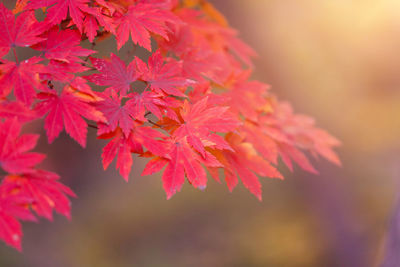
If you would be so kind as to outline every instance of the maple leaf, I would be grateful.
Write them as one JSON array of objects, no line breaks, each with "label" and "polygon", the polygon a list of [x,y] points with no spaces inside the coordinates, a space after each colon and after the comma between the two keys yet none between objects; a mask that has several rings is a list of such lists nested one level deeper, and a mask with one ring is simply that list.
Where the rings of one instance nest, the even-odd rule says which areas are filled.
[{"label": "maple leaf", "polygon": [[179,65],[172,61],[165,64],[160,50],[158,50],[151,55],[146,65],[143,61],[136,57],[137,70],[140,74],[140,78],[150,84],[151,89],[159,93],[163,92],[171,95],[185,97],[186,95],[177,88],[193,84],[194,81],[185,78],[181,76],[181,69]]},{"label": "maple leaf", "polygon": [[165,53],[169,53],[173,52],[179,59],[178,63],[181,64],[182,74],[185,77],[199,81],[205,81],[206,79],[210,79],[219,84],[223,84],[225,80],[229,77],[233,69],[241,69],[241,65],[228,55],[225,50],[219,51],[214,51],[210,46],[208,39],[205,41],[200,41],[191,26],[193,25],[187,24],[177,24],[168,36],[168,40],[163,39],[159,40],[159,48]]},{"label": "maple leaf", "polygon": [[[196,81],[205,81],[205,77],[212,80],[221,85],[226,78],[228,74],[228,70],[232,67],[221,54],[213,53],[206,49],[197,48],[192,50],[187,50],[186,53],[181,56],[180,61],[182,65],[182,75]],[[220,67],[226,65],[228,67]],[[221,73],[221,71],[225,72],[227,73]]]},{"label": "maple leaf", "polygon": [[209,81],[205,81],[203,82],[199,82],[192,86],[192,90],[188,93],[188,96],[191,101],[191,102],[195,103],[201,100],[206,97],[208,98],[207,103],[211,106],[226,106],[227,99],[225,95],[219,94],[215,94],[213,91],[213,87],[212,87],[210,82]]},{"label": "maple leaf", "polygon": [[20,63],[10,62],[5,62],[5,64],[0,64],[0,71],[4,73],[0,79],[0,96],[7,96],[14,88],[14,94],[17,99],[18,100],[29,106],[31,105],[36,95],[35,89],[37,89],[41,86],[38,82],[38,77],[37,73],[43,71],[43,66],[37,63],[43,60],[37,57],[33,57]]},{"label": "maple leaf", "polygon": [[91,7],[84,10],[85,16],[83,23],[84,31],[88,37],[89,41],[93,43],[94,39],[98,34],[98,30],[103,27],[105,31],[115,34],[115,24],[116,14],[120,14],[124,13],[124,8],[117,2],[112,2],[101,0],[96,0],[91,2]]},{"label": "maple leaf", "polygon": [[4,101],[0,102],[0,117],[5,118],[10,118],[17,117],[18,121],[22,122],[26,122],[31,121],[37,118],[37,114],[32,110],[27,107],[22,102],[14,101]]},{"label": "maple leaf", "polygon": [[[129,175],[133,161],[131,153],[143,154],[143,146],[155,153],[161,154],[164,149],[156,139],[163,136],[161,133],[149,127],[140,127],[136,123],[134,128],[127,137],[126,137],[118,127],[112,134],[104,134],[98,137],[104,139],[112,137],[114,138],[103,148],[102,156],[104,169],[105,171],[117,155],[117,160],[116,167],[119,171],[122,177],[127,181],[129,177]],[[99,132],[104,133],[100,125]]]},{"label": "maple leaf", "polygon": [[225,83],[230,83],[230,90],[225,93],[226,97],[230,100],[228,102],[234,112],[242,115],[246,118],[253,121],[257,121],[259,114],[264,111],[271,111],[271,106],[266,97],[269,86],[260,82],[256,81],[247,81],[252,71],[243,71],[235,74]]},{"label": "maple leaf", "polygon": [[268,136],[274,140],[278,146],[278,152],[285,164],[292,170],[292,161],[296,162],[301,168],[312,173],[318,173],[315,169],[304,153],[300,150],[307,150],[316,155],[320,155],[324,157],[335,164],[340,165],[340,160],[331,148],[340,145],[339,141],[324,131],[314,126],[314,120],[307,116],[294,114],[290,105],[285,102],[278,102],[275,100],[272,105],[274,112],[258,118],[260,123],[259,128]]},{"label": "maple leaf", "polygon": [[[181,190],[185,179],[185,169],[183,163],[183,159],[189,155],[184,155],[180,147],[179,143],[177,143],[169,154],[170,160],[164,172],[162,177],[163,185],[165,191],[167,195],[167,199],[170,199],[176,192]],[[206,182],[202,179],[200,180],[201,186],[206,186]],[[200,177],[203,178],[205,177]]]},{"label": "maple leaf", "polygon": [[42,154],[31,152],[27,152],[32,149],[36,146],[39,135],[31,134],[27,134],[20,136],[21,126],[16,117],[12,119],[8,119],[2,123],[0,121],[0,167],[6,171],[10,173],[20,173],[28,171],[32,169],[36,165],[42,161],[46,157]]},{"label": "maple leaf", "polygon": [[288,145],[284,143],[280,143],[282,144],[279,144],[279,149],[280,147],[279,153],[283,161],[290,170],[293,171],[293,169],[292,160],[298,164],[302,169],[315,174],[318,174],[318,172],[313,166],[309,160],[304,154],[303,152],[291,145]]},{"label": "maple leaf", "polygon": [[111,90],[109,95],[105,94],[104,100],[100,101],[96,103],[96,107],[102,112],[107,120],[107,124],[109,128],[106,132],[111,132],[115,130],[119,126],[122,130],[125,136],[128,136],[130,132],[134,127],[135,112],[132,106],[128,101],[125,105],[121,106],[121,102],[122,98],[113,90]]},{"label": "maple leaf", "polygon": [[214,18],[209,19],[209,15],[197,10],[186,8],[182,8],[177,13],[178,17],[186,23],[186,25],[189,25],[196,41],[195,45],[208,45],[210,50],[226,53],[225,56],[229,57],[232,51],[237,56],[245,63],[252,68],[251,58],[257,55],[253,49],[238,38],[237,37],[237,31],[226,25],[213,21]]},{"label": "maple leaf", "polygon": [[[137,144],[133,142],[131,138],[127,138],[121,133],[117,132],[114,138],[103,148],[102,159],[103,167],[105,171],[118,154],[117,160],[116,167],[119,171],[122,177],[127,181],[129,177],[129,175],[133,162],[131,153],[131,149],[134,150],[138,148]],[[139,153],[141,149],[142,149],[139,145]]]},{"label": "maple leaf", "polygon": [[84,21],[84,31],[88,38],[91,43],[93,43],[94,39],[96,36],[99,29],[99,26],[95,17],[94,16],[86,15]]},{"label": "maple leaf", "polygon": [[177,139],[173,137],[162,142],[165,151],[158,153],[153,153],[158,156],[148,162],[142,174],[143,175],[149,175],[159,171],[166,165],[167,165],[162,177],[163,185],[165,191],[167,195],[167,199],[170,199],[176,192],[180,191],[185,180],[185,174],[189,181],[193,186],[202,190],[206,188],[207,180],[207,176],[202,164],[209,167],[222,167],[221,163],[209,152],[205,151],[204,158],[195,152],[184,139]]},{"label": "maple leaf", "polygon": [[54,209],[59,213],[70,219],[70,202],[67,196],[76,197],[72,190],[58,182],[59,176],[56,174],[48,171],[40,170],[33,170],[20,175],[8,175],[3,181],[2,186],[7,188],[31,199],[30,207],[35,211],[37,215],[44,217],[50,220],[53,218],[52,211]]},{"label": "maple leaf", "polygon": [[160,49],[164,52],[172,52],[176,55],[180,57],[186,53],[192,50],[191,48],[195,45],[196,41],[189,25],[185,23],[175,24],[168,33],[168,39],[161,38],[157,38],[157,42]]},{"label": "maple leaf", "polygon": [[269,136],[267,128],[259,127],[261,126],[249,121],[246,121],[243,127],[240,131],[244,134],[246,141],[251,143],[260,154],[268,161],[276,165],[278,161],[278,150],[279,152],[278,143],[274,139]]},{"label": "maple leaf", "polygon": [[134,92],[129,95],[130,99],[127,103],[132,107],[133,111],[134,117],[139,120],[144,121],[146,120],[144,116],[147,110],[157,117],[158,119],[162,119],[164,112],[165,115],[174,120],[178,121],[178,118],[175,112],[172,108],[179,106],[179,102],[174,99],[175,98],[170,97],[166,97],[162,94],[148,91],[143,91],[141,94]]},{"label": "maple leaf", "polygon": [[42,52],[46,58],[56,60],[67,62],[84,62],[77,56],[85,57],[95,52],[96,51],[85,49],[79,46],[81,41],[81,36],[77,31],[68,29],[64,30],[59,30],[58,27],[52,27],[45,35],[41,35],[45,38],[45,40],[34,45],[31,47]]},{"label": "maple leaf", "polygon": [[124,14],[118,22],[117,34],[116,35],[118,50],[128,41],[129,33],[134,44],[137,44],[151,51],[150,32],[157,34],[167,39],[168,38],[167,33],[169,29],[167,25],[167,22],[175,24],[179,22],[178,18],[171,12],[160,8],[151,4],[139,3],[135,5],[130,6],[126,14]]},{"label": "maple leaf", "polygon": [[55,81],[53,80],[62,82],[67,83],[77,78],[74,74],[82,72],[89,70],[89,68],[84,66],[79,63],[75,62],[69,62],[54,60],[50,60],[50,61],[47,66],[45,66],[41,74],[40,75],[41,80]]},{"label": "maple leaf", "polygon": [[64,127],[67,133],[83,147],[86,146],[87,122],[82,118],[82,116],[88,119],[96,121],[105,121],[103,114],[68,90],[68,84],[59,95],[56,91],[47,89],[40,93],[39,98],[43,100],[37,104],[35,108],[39,115],[42,116],[47,115],[45,119],[45,127],[47,134],[49,143],[52,143],[56,137],[60,134]]},{"label": "maple leaf", "polygon": [[208,101],[208,97],[205,97],[191,106],[186,100],[181,111],[181,116],[184,121],[174,133],[175,137],[181,138],[186,137],[189,144],[204,157],[206,152],[202,140],[215,141],[220,141],[216,145],[221,145],[229,150],[229,145],[221,139],[217,139],[215,135],[211,135],[211,132],[215,132],[226,133],[235,130],[240,124],[240,122],[228,113],[228,107],[222,107],[218,106],[212,107],[208,107],[207,103]]},{"label": "maple leaf", "polygon": [[22,249],[21,245],[22,233],[22,228],[20,223],[14,216],[10,215],[7,209],[9,205],[5,200],[1,199],[0,200],[0,239],[4,240],[5,243],[13,247],[19,251],[23,250]]},{"label": "maple leaf", "polygon": [[68,14],[72,19],[72,20],[81,33],[82,31],[84,15],[83,11],[90,9],[88,6],[88,0],[31,0],[25,8],[26,9],[36,9],[44,7],[48,8],[45,21],[52,25],[55,25],[66,19]]},{"label": "maple leaf", "polygon": [[240,178],[246,188],[252,193],[261,201],[262,197],[261,184],[256,174],[266,177],[283,179],[283,177],[276,168],[269,164],[268,162],[258,155],[252,144],[247,142],[243,142],[243,138],[233,134],[230,134],[226,137],[229,143],[232,147],[234,151],[225,150],[221,153],[217,153],[217,158],[223,163],[225,170],[225,177],[229,190],[232,191],[238,183],[238,178]]},{"label": "maple leaf", "polygon": [[7,244],[21,251],[22,229],[20,222],[17,219],[32,221],[36,221],[36,219],[27,207],[32,201],[32,200],[23,195],[19,193],[13,192],[4,186],[0,184],[0,239],[4,240]]},{"label": "maple leaf", "polygon": [[111,52],[111,56],[109,61],[107,60],[92,58],[91,61],[93,65],[97,70],[101,72],[100,74],[93,74],[85,77],[90,81],[98,85],[105,86],[110,86],[107,88],[113,89],[119,92],[123,95],[126,95],[130,88],[131,83],[137,80],[138,76],[135,67],[135,61],[133,61],[126,67],[125,63],[117,56]]},{"label": "maple leaf", "polygon": [[248,45],[238,38],[237,37],[237,32],[233,30],[227,30],[229,31],[224,30],[226,31],[222,31],[221,35],[225,37],[225,43],[229,49],[233,51],[241,60],[249,66],[251,67],[253,66],[251,58],[257,56],[257,53]]},{"label": "maple leaf", "polygon": [[17,18],[13,15],[11,11],[6,8],[3,3],[0,3],[0,57],[1,57],[7,54],[11,47],[19,46],[21,47],[30,46],[44,39],[38,36],[44,31],[44,27],[43,27],[37,22],[33,12],[27,11],[20,14]]}]

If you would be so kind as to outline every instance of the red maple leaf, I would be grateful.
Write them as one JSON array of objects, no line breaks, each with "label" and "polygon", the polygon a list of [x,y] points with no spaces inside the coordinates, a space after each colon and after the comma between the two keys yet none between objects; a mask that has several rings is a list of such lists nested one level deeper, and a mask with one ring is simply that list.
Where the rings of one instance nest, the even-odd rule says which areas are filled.
[{"label": "red maple leaf", "polygon": [[133,138],[128,138],[123,135],[121,131],[117,131],[114,138],[103,148],[102,159],[103,167],[105,171],[117,155],[116,169],[118,169],[122,177],[127,181],[129,177],[129,175],[133,161],[131,153],[134,151],[138,152],[142,152],[142,147],[138,144],[131,139]]},{"label": "red maple leaf", "polygon": [[217,158],[223,163],[225,170],[225,179],[231,192],[238,183],[238,176],[240,178],[246,188],[260,200],[262,199],[261,184],[257,176],[258,175],[265,177],[275,178],[279,178],[283,179],[283,177],[276,168],[269,164],[268,162],[258,155],[252,144],[247,142],[243,142],[242,138],[233,134],[229,134],[227,137],[228,142],[232,147],[234,151],[225,150],[221,153],[217,153],[218,157]]},{"label": "red maple leaf", "polygon": [[237,37],[237,31],[227,26],[225,21],[221,23],[214,17],[211,19],[201,11],[187,8],[182,8],[177,11],[177,16],[185,22],[183,25],[188,25],[190,28],[192,33],[195,37],[196,42],[191,43],[192,46],[204,45],[205,44],[209,46],[208,50],[212,50],[225,53],[225,57],[231,55],[228,51],[233,53],[249,66],[252,66],[251,59],[257,55],[253,49],[238,38]]},{"label": "red maple leaf", "polygon": [[50,220],[53,218],[52,212],[54,208],[59,213],[70,219],[70,202],[67,196],[76,197],[72,190],[58,182],[59,176],[54,173],[42,170],[33,170],[20,175],[8,175],[3,181],[2,186],[18,193],[30,199],[31,199],[30,207],[40,216],[44,217]]},{"label": "red maple leaf", "polygon": [[257,56],[257,54],[252,48],[237,37],[237,31],[230,29],[222,29],[221,32],[221,36],[223,36],[225,40],[224,40],[227,47],[231,50],[245,63],[249,66],[253,66],[251,59],[253,57]]},{"label": "red maple leaf", "polygon": [[232,75],[226,83],[229,83],[231,89],[225,93],[225,94],[229,100],[228,102],[234,112],[242,115],[246,118],[253,121],[257,121],[260,112],[267,110],[270,110],[270,104],[266,98],[266,94],[269,86],[260,82],[256,81],[248,81],[251,71],[241,71]]},{"label": "red maple leaf", "polygon": [[206,153],[203,142],[207,143],[211,143],[216,146],[221,146],[228,150],[231,147],[221,138],[216,137],[215,132],[224,133],[234,131],[240,124],[240,122],[228,113],[228,107],[214,106],[208,106],[208,97],[204,97],[203,99],[192,105],[190,105],[188,101],[185,101],[181,111],[181,115],[183,122],[173,134],[178,138],[186,137],[188,143],[204,157]]},{"label": "red maple leaf", "polygon": [[116,37],[119,50],[125,43],[129,39],[129,33],[134,44],[138,44],[151,52],[150,32],[157,34],[167,39],[168,38],[167,33],[169,30],[167,23],[179,23],[179,19],[171,12],[151,4],[139,3],[135,5],[130,6],[126,14],[125,14],[119,19]]},{"label": "red maple leaf", "polygon": [[179,63],[181,66],[183,76],[197,81],[198,82],[207,80],[204,78],[206,77],[218,83],[223,83],[229,74],[233,64],[224,53],[213,51],[209,46],[207,42],[205,43],[198,40],[188,24],[180,24],[175,26],[172,32],[168,36],[168,40],[163,39],[159,41],[159,46],[163,53],[173,53],[180,58]]},{"label": "red maple leaf", "polygon": [[85,32],[89,40],[89,41],[93,43],[95,37],[97,36],[101,26],[105,29],[104,30],[115,34],[114,16],[116,13],[121,14],[124,12],[123,7],[117,2],[112,2],[101,0],[96,0],[91,2],[91,8],[85,8],[84,13],[85,17],[83,23],[83,32]]},{"label": "red maple leaf", "polygon": [[84,25],[84,31],[87,36],[89,40],[89,41],[93,43],[94,39],[96,36],[99,29],[99,26],[95,17],[94,16],[86,15],[83,23]]},{"label": "red maple leaf", "polygon": [[125,105],[121,105],[121,98],[114,90],[110,90],[108,94],[104,94],[104,100],[100,101],[96,103],[96,107],[102,112],[107,120],[107,125],[108,127],[106,131],[111,132],[115,130],[119,126],[122,130],[125,136],[128,136],[131,130],[133,129],[134,125],[135,116],[135,112],[131,104],[127,101]]},{"label": "red maple leaf", "polygon": [[257,151],[268,161],[276,165],[278,162],[278,145],[275,140],[271,138],[268,134],[266,129],[250,121],[246,121],[240,131],[244,133],[245,139],[248,142],[252,143]]},{"label": "red maple leaf", "polygon": [[22,173],[30,170],[44,159],[46,155],[33,152],[27,152],[36,146],[39,135],[31,134],[27,134],[20,136],[21,126],[16,117],[12,119],[9,119],[0,124],[0,167],[10,173]]},{"label": "red maple leaf", "polygon": [[277,143],[278,152],[285,164],[292,170],[292,160],[296,163],[303,169],[313,173],[317,172],[307,157],[301,150],[307,150],[315,156],[320,155],[324,157],[335,164],[340,165],[340,161],[337,155],[333,152],[332,148],[341,144],[338,140],[322,130],[314,126],[314,120],[307,116],[294,114],[290,105],[285,102],[273,102],[273,108],[274,112],[265,116],[259,118],[260,123],[259,128],[266,135]]},{"label": "red maple leaf", "polygon": [[82,62],[82,60],[78,58],[78,56],[85,57],[95,52],[96,51],[85,49],[79,46],[81,41],[81,36],[77,31],[68,29],[64,30],[60,30],[55,26],[50,29],[45,35],[41,35],[45,38],[45,40],[36,44],[31,47],[42,52],[46,58],[61,61],[68,62]]},{"label": "red maple leaf", "polygon": [[48,8],[47,9],[47,13],[45,21],[52,25],[55,25],[66,19],[68,14],[72,19],[72,20],[81,33],[82,30],[84,15],[83,11],[90,9],[87,4],[90,0],[31,0],[26,7],[26,9],[36,9],[44,7]]},{"label": "red maple leaf", "polygon": [[37,118],[37,114],[36,113],[21,102],[15,101],[2,101],[4,102],[0,102],[0,117],[5,118],[10,118],[17,117],[18,121],[22,122],[26,122],[31,121]]},{"label": "red maple leaf", "polygon": [[45,89],[38,97],[42,100],[35,108],[40,116],[47,114],[45,121],[45,127],[47,134],[49,143],[53,142],[63,129],[65,127],[66,132],[84,148],[86,145],[87,123],[82,117],[82,116],[88,119],[96,121],[105,121],[103,114],[74,94],[69,89],[68,84],[60,94],[59,94],[54,90]]},{"label": "red maple leaf", "polygon": [[50,61],[47,66],[45,66],[40,76],[41,80],[53,81],[53,80],[66,83],[71,82],[69,81],[74,80],[77,78],[74,74],[82,72],[89,70],[89,68],[84,66],[79,63],[75,62],[69,62],[54,60],[50,60]]},{"label": "red maple leaf", "polygon": [[10,62],[5,63],[0,65],[0,72],[4,73],[0,79],[0,96],[7,96],[14,88],[14,94],[17,99],[18,100],[29,106],[31,105],[36,95],[35,89],[37,89],[41,86],[38,82],[38,77],[37,73],[43,71],[43,66],[38,64],[37,63],[43,60],[37,57],[33,57],[20,63]]},{"label": "red maple leaf", "polygon": [[164,114],[168,117],[174,120],[178,121],[178,118],[175,112],[172,108],[180,106],[179,101],[171,97],[167,97],[163,94],[153,92],[149,91],[143,91],[141,94],[134,92],[129,95],[131,99],[127,102],[132,108],[134,112],[134,117],[139,120],[143,121],[147,120],[144,117],[146,110],[150,112],[154,115],[159,119],[163,119],[162,118]]},{"label": "red maple leaf", "polygon": [[167,94],[185,97],[186,95],[177,88],[182,87],[195,83],[193,81],[185,78],[181,76],[182,71],[181,71],[180,65],[173,61],[164,64],[164,60],[161,54],[160,50],[158,50],[149,57],[148,64],[146,64],[138,58],[136,57],[137,69],[140,74],[140,78],[150,84],[151,89],[159,93],[163,92]]},{"label": "red maple leaf", "polygon": [[110,60],[106,60],[93,58],[91,60],[93,65],[97,70],[101,72],[100,74],[93,74],[85,78],[98,85],[104,86],[108,86],[108,88],[113,89],[125,96],[130,89],[131,83],[137,80],[138,76],[135,67],[135,61],[133,61],[126,67],[125,63],[117,56],[112,53]]},{"label": "red maple leaf", "polygon": [[22,228],[20,223],[17,219],[32,221],[36,221],[35,217],[30,211],[27,207],[33,201],[22,194],[14,192],[2,185],[0,185],[0,239],[4,240],[7,244],[21,251]]},{"label": "red maple leaf", "polygon": [[167,199],[171,198],[176,192],[180,191],[185,180],[185,174],[189,181],[193,186],[202,190],[206,188],[207,180],[207,176],[202,164],[209,167],[222,167],[221,163],[208,151],[205,152],[204,156],[201,156],[191,148],[187,142],[184,139],[168,138],[162,143],[164,150],[154,154],[158,155],[147,163],[142,175],[149,175],[159,171],[166,165],[167,165],[162,177],[164,189],[167,195]]},{"label": "red maple leaf", "polygon": [[13,15],[11,11],[6,8],[3,3],[0,3],[0,57],[7,54],[10,48],[17,46],[23,47],[32,45],[44,39],[38,36],[43,32],[44,28],[37,22],[33,12],[29,11],[26,11],[20,14],[17,18]]},{"label": "red maple leaf", "polygon": [[[117,155],[117,160],[116,167],[119,171],[122,177],[126,180],[128,180],[131,167],[133,162],[131,153],[143,154],[143,146],[144,146],[154,153],[162,154],[165,149],[157,139],[163,136],[161,133],[149,127],[141,127],[135,122],[135,128],[126,137],[118,127],[113,133],[100,135],[99,138],[106,139],[113,137],[113,138],[103,149],[102,158],[105,171]],[[103,132],[100,125],[99,132]]]}]

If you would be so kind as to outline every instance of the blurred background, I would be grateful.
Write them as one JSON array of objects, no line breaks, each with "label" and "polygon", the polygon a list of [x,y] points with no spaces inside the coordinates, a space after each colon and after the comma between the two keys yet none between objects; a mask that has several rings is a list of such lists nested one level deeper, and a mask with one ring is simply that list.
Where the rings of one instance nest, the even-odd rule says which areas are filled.
[{"label": "blurred background", "polygon": [[324,161],[314,162],[321,175],[313,175],[296,168],[293,175],[281,166],[287,180],[281,181],[263,178],[263,202],[258,202],[241,184],[231,193],[223,186],[211,180],[204,193],[186,184],[182,191],[167,202],[159,176],[140,177],[145,162],[135,157],[133,172],[127,184],[112,167],[106,172],[102,171],[100,154],[104,142],[96,140],[94,131],[89,133],[87,150],[81,149],[79,145],[64,135],[49,146],[42,136],[40,151],[48,151],[47,163],[50,169],[60,174],[63,182],[72,187],[79,197],[73,200],[72,221],[57,215],[53,223],[42,219],[38,224],[24,223],[23,255],[1,243],[0,248],[0,266],[66,267],[73,266],[119,267],[132,266],[349,266],[379,266],[385,256],[388,232],[400,188],[400,52],[400,0],[254,0],[250,1],[228,0],[213,0],[213,4],[225,15],[232,26],[240,31],[240,36],[258,52],[259,56],[255,61],[255,78],[272,85],[272,90],[282,99],[290,101],[297,112],[311,115],[317,120],[317,124],[339,138],[343,144],[338,151],[344,167],[339,168]]}]

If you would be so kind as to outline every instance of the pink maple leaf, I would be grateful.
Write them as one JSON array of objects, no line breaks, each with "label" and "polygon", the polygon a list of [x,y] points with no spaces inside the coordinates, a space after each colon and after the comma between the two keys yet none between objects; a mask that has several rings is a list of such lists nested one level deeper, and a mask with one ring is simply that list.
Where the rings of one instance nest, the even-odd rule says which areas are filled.
[{"label": "pink maple leaf", "polygon": [[91,8],[88,7],[88,0],[31,0],[26,7],[26,9],[35,9],[45,7],[47,8],[47,15],[45,21],[53,25],[59,24],[62,21],[66,19],[68,14],[69,14],[75,24],[81,33],[82,29],[84,16],[83,10],[84,11]]},{"label": "pink maple leaf", "polygon": [[54,173],[42,170],[33,170],[20,175],[7,175],[2,184],[3,187],[9,188],[9,190],[15,191],[24,196],[32,200],[30,206],[37,214],[50,220],[53,218],[52,213],[53,209],[70,219],[70,202],[67,196],[76,197],[72,190],[66,186],[58,182],[59,176]]},{"label": "pink maple leaf", "polygon": [[55,90],[45,90],[39,94],[39,98],[43,100],[35,107],[39,115],[43,116],[43,115],[47,114],[45,121],[45,127],[47,134],[49,143],[53,142],[63,129],[65,127],[66,132],[83,147],[86,147],[87,122],[81,117],[96,121],[105,121],[103,114],[90,105],[79,98],[71,92],[67,90],[68,86],[66,86],[60,95]]},{"label": "pink maple leaf", "polygon": [[27,207],[33,201],[20,193],[11,191],[10,188],[5,187],[4,185],[0,185],[0,239],[4,240],[7,244],[21,251],[22,230],[21,223],[17,220],[19,219],[31,221],[36,221],[35,217]]},{"label": "pink maple leaf", "polygon": [[93,74],[87,77],[88,80],[98,85],[104,86],[108,86],[108,88],[113,89],[119,92],[123,95],[126,95],[130,88],[132,82],[136,81],[138,75],[135,68],[135,62],[133,61],[126,67],[125,63],[117,56],[111,52],[110,60],[106,60],[93,58],[91,60],[94,67],[102,73],[97,74]]},{"label": "pink maple leaf", "polygon": [[43,66],[38,64],[37,63],[43,60],[37,57],[33,57],[20,63],[10,62],[5,63],[0,65],[0,71],[4,73],[0,79],[0,96],[7,96],[14,88],[14,94],[17,99],[27,105],[30,106],[36,96],[36,89],[40,87],[40,85],[37,78],[38,78],[37,73],[43,71]]},{"label": "pink maple leaf", "polygon": [[178,63],[172,61],[164,64],[164,59],[159,49],[149,57],[148,64],[146,64],[138,58],[136,58],[137,68],[141,79],[149,83],[152,90],[154,90],[159,93],[163,92],[167,94],[184,97],[186,96],[182,91],[177,88],[186,86],[194,83],[194,81],[185,78],[181,76],[181,69]]},{"label": "pink maple leaf", "polygon": [[80,46],[81,38],[80,34],[76,31],[68,29],[64,30],[59,30],[58,27],[53,27],[44,35],[45,39],[44,41],[38,43],[31,48],[33,48],[42,52],[46,58],[51,59],[67,62],[81,62],[82,60],[78,58],[78,56],[85,57],[95,52],[96,51],[85,49]]},{"label": "pink maple leaf", "polygon": [[39,135],[31,134],[27,134],[20,136],[21,126],[16,117],[12,119],[8,119],[2,123],[0,121],[0,167],[10,173],[22,173],[30,170],[44,159],[46,155],[33,152],[27,152],[36,146]]},{"label": "pink maple leaf", "polygon": [[26,11],[20,14],[17,18],[13,15],[11,11],[6,8],[3,3],[0,3],[0,57],[8,53],[9,49],[12,47],[18,46],[23,47],[32,45],[44,39],[38,36],[43,32],[44,28],[37,22],[33,12],[29,11]]},{"label": "pink maple leaf", "polygon": [[122,98],[113,90],[111,90],[109,95],[105,94],[104,100],[97,102],[96,106],[104,115],[107,120],[107,132],[111,132],[115,130],[118,125],[121,128],[125,136],[128,136],[130,132],[134,126],[135,112],[132,106],[128,102],[124,105],[121,105]]},{"label": "pink maple leaf", "polygon": [[168,39],[167,33],[169,30],[167,23],[179,23],[179,19],[169,11],[153,5],[152,4],[138,3],[138,4],[130,6],[127,13],[122,16],[118,23],[117,33],[116,36],[118,48],[119,49],[125,44],[128,39],[130,33],[133,43],[138,44],[151,52],[150,32],[157,34],[167,39]]}]

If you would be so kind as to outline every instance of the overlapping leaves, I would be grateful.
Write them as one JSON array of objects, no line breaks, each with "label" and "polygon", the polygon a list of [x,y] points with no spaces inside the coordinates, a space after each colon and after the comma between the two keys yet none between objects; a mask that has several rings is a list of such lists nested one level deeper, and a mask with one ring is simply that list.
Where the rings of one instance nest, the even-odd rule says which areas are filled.
[{"label": "overlapping leaves", "polygon": [[[239,39],[235,30],[231,28],[221,14],[205,0],[188,1],[134,0],[123,1],[85,0],[18,0],[13,12],[0,3],[0,167],[5,173],[0,188],[0,239],[20,250],[22,234],[20,220],[36,220],[36,215],[51,219],[53,210],[70,218],[70,200],[66,197],[75,195],[69,188],[58,182],[58,175],[38,168],[45,155],[31,151],[36,145],[39,134],[20,134],[23,125],[35,120],[45,129],[48,142],[53,143],[64,129],[82,147],[86,146],[88,129],[97,129],[98,138],[108,141],[101,154],[103,167],[107,169],[114,160],[121,176],[127,181],[134,163],[133,154],[149,159],[142,175],[150,175],[163,170],[162,183],[168,199],[180,191],[186,180],[194,187],[203,190],[207,187],[207,171],[217,181],[225,180],[230,192],[240,182],[261,201],[262,195],[260,177],[283,178],[277,169],[278,157],[292,170],[294,162],[304,170],[317,173],[306,153],[316,157],[321,156],[336,164],[341,164],[333,149],[340,142],[324,131],[314,126],[314,121],[306,116],[294,114],[288,104],[277,100],[265,83],[251,80],[253,50]],[[97,48],[103,39],[115,38],[117,52],[113,53]],[[147,57],[134,54],[139,46],[152,53]],[[36,55],[22,60],[20,50]],[[119,48],[133,46],[127,54]]]}]

